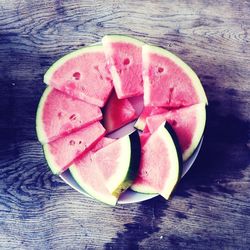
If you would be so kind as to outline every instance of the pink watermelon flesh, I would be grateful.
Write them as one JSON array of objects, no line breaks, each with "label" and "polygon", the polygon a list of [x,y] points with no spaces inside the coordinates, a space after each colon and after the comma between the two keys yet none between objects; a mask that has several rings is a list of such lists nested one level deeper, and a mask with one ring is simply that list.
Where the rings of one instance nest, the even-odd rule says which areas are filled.
[{"label": "pink watermelon flesh", "polygon": [[[201,117],[205,117],[205,104],[198,104],[192,106],[179,109],[166,111],[166,112],[161,114],[149,117],[146,119],[147,127],[151,133],[157,130],[160,125],[165,121],[169,123],[175,132],[179,141],[183,156],[183,159],[186,160],[193,152],[201,138],[204,129],[205,121],[202,120]],[[191,151],[190,147],[194,147]],[[199,139],[193,139],[197,137]],[[195,147],[194,145],[195,142]]]},{"label": "pink watermelon flesh", "polygon": [[120,36],[123,37],[121,41],[114,39],[113,40],[113,36],[105,36],[102,41],[105,51],[106,57],[112,74],[114,87],[117,95],[119,99],[126,98],[143,94],[143,89],[142,66],[142,43],[136,40],[139,44],[131,42],[128,39],[126,42],[125,36]]},{"label": "pink watermelon flesh", "polygon": [[94,163],[102,174],[106,181],[106,185],[109,191],[117,197],[131,185],[132,181],[135,177],[139,166],[140,156],[140,150],[139,152],[140,145],[139,136],[137,130],[129,135],[120,138],[114,142],[96,152],[94,156]]},{"label": "pink watermelon flesh", "polygon": [[121,153],[122,145],[121,146],[120,141],[119,139],[114,142],[108,145],[107,147],[103,147],[102,149],[98,150],[94,157],[94,160],[95,164],[99,170],[102,174],[105,179],[108,180],[114,173],[115,168],[116,170],[116,160],[120,157]]},{"label": "pink watermelon flesh", "polygon": [[113,142],[115,140],[105,137],[99,141],[93,149],[75,161],[70,168],[71,173],[76,181],[88,194],[97,199],[103,202],[111,205],[115,205],[117,201],[117,197],[113,196],[108,190],[106,186],[104,178],[100,171],[93,162],[93,156],[95,152]]},{"label": "pink watermelon flesh", "polygon": [[140,134],[141,152],[141,159],[140,163],[139,172],[131,187],[132,189],[132,190],[144,193],[157,193],[157,191],[151,185],[151,184],[146,181],[147,182],[144,182],[143,177],[143,169],[142,165],[143,165],[145,149],[145,145],[148,139],[150,138],[151,134],[149,131],[142,131],[144,132]]},{"label": "pink watermelon flesh", "polygon": [[40,120],[37,122],[41,123],[36,125],[42,127],[42,133],[38,134],[39,140],[44,144],[52,141],[60,137],[75,131],[90,124],[94,122],[102,119],[102,114],[100,108],[96,106],[71,97],[55,89],[49,88],[49,92],[45,101],[42,108]]},{"label": "pink watermelon flesh", "polygon": [[151,106],[147,106],[143,108],[142,112],[139,117],[135,124],[135,128],[139,129],[140,130],[144,130],[144,129],[146,125],[146,118],[153,115],[164,113],[166,110],[166,108],[156,107]]},{"label": "pink watermelon flesh", "polygon": [[99,141],[98,142],[93,148],[94,149],[91,149],[92,152],[96,152],[102,148],[103,148],[115,141],[116,141],[116,139],[105,137],[104,137]]},{"label": "pink watermelon flesh", "polygon": [[125,125],[134,120],[138,117],[135,110],[128,99],[118,99],[115,93],[116,92],[113,92],[105,107],[104,115],[103,120],[104,126],[107,131],[107,133],[109,133],[120,128]]},{"label": "pink watermelon flesh", "polygon": [[128,98],[128,99],[135,110],[137,115],[138,118],[139,116],[142,112],[144,107],[143,102],[143,95],[139,95],[139,96],[132,97]]},{"label": "pink watermelon flesh", "polygon": [[106,61],[102,46],[93,46],[82,49],[78,53],[74,52],[76,54],[74,57],[67,59],[62,58],[63,63],[57,66],[57,61],[46,74],[44,78],[45,83],[50,85],[74,97],[98,106],[103,107],[113,87],[112,78],[109,71],[107,67]]},{"label": "pink watermelon flesh", "polygon": [[140,136],[141,148],[143,148],[146,142],[147,141],[151,134],[150,132],[144,132],[140,134]]},{"label": "pink watermelon flesh", "polygon": [[89,150],[91,147],[93,145],[104,136],[105,130],[100,122],[96,122],[86,127],[81,129],[75,132],[60,138],[50,143],[44,145],[45,156],[50,167],[53,173],[59,174],[68,169],[69,165],[78,157]]},{"label": "pink watermelon flesh", "polygon": [[[167,131],[164,127],[164,123],[160,128],[151,135],[149,133],[145,134],[141,138],[141,158],[139,170],[137,177],[133,183],[131,187],[133,190],[146,193],[158,193],[162,195],[166,198],[168,198],[178,179],[179,173],[179,167],[178,156],[176,151],[174,142],[173,142],[171,137]],[[169,191],[165,192],[166,186],[168,186],[168,190]],[[167,133],[168,137],[164,134]]]},{"label": "pink watermelon flesh", "polygon": [[151,46],[146,45],[143,49],[144,81],[144,104],[146,105],[168,107],[172,107],[176,108],[185,106],[189,106],[195,104],[204,102],[205,103],[207,102],[205,94],[203,89],[198,78],[192,70],[183,62],[178,58],[166,50]]}]

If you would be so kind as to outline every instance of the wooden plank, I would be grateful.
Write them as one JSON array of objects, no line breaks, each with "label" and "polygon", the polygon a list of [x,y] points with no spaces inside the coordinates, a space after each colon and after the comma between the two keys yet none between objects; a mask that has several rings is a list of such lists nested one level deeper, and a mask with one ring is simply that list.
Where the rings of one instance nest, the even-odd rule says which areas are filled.
[{"label": "wooden plank", "polygon": [[[249,71],[250,49],[250,1],[244,1],[131,1],[47,1],[13,1],[0,1],[0,4],[0,126],[0,249],[136,249],[248,249],[250,242],[250,213],[249,196],[250,180],[249,135],[250,113],[249,109],[250,97]],[[177,54],[191,65],[201,78],[209,100],[207,128],[201,153],[193,168],[181,182],[176,191],[173,199],[168,202],[159,197],[143,203],[110,207],[79,194],[50,173],[43,156],[42,149],[37,141],[35,131],[35,115],[38,102],[42,92],[45,87],[42,83],[43,74],[51,64],[62,55],[88,44],[99,41],[102,36],[108,33],[119,33],[133,35],[147,42],[163,46]]]}]

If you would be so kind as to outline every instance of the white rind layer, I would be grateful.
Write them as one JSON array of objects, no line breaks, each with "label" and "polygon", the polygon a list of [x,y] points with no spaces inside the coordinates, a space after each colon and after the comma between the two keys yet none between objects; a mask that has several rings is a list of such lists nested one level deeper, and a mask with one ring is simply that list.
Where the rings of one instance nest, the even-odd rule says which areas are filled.
[{"label": "white rind layer", "polygon": [[39,102],[39,103],[36,115],[36,129],[38,140],[42,143],[40,144],[44,144],[48,142],[48,139],[45,132],[42,119],[44,106],[48,96],[51,92],[53,89],[52,87],[48,86],[45,90]]}]

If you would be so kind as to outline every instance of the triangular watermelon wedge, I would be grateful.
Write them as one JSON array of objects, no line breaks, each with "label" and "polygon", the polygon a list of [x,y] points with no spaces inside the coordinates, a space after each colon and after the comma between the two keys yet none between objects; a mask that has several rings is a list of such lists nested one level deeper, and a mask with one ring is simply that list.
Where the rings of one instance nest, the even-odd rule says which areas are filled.
[{"label": "triangular watermelon wedge", "polygon": [[124,191],[129,188],[136,176],[138,171],[140,159],[140,142],[139,135],[137,131],[136,131],[131,134],[123,137],[119,139],[105,147],[101,149],[96,152],[93,158],[94,164],[99,170],[102,174],[106,182],[106,187],[111,193],[117,197]]},{"label": "triangular watermelon wedge", "polygon": [[102,119],[102,114],[100,108],[96,106],[82,101],[78,99],[73,98],[70,96],[49,86],[44,92],[39,103],[36,120],[36,124],[37,134],[39,141],[43,144],[50,142],[58,138],[75,131],[92,123]]},{"label": "triangular watermelon wedge", "polygon": [[103,47],[100,45],[95,45],[93,46],[85,47],[68,54],[57,61],[50,67],[44,76],[44,82],[49,85],[76,98],[77,98],[100,107],[103,107],[110,94],[113,87],[112,78],[109,71],[107,67],[106,59],[104,53]]},{"label": "triangular watermelon wedge", "polygon": [[104,112],[103,121],[104,126],[107,131],[107,133],[109,133],[120,128],[125,125],[134,120],[138,117],[136,111],[128,99],[118,99],[115,92],[113,92],[106,105],[105,106]]},{"label": "triangular watermelon wedge", "polygon": [[103,37],[102,42],[105,49],[105,53],[108,63],[111,74],[112,74],[114,87],[118,98],[121,99],[139,95],[143,94],[143,89],[142,66],[142,47],[144,43],[134,38],[122,35],[107,35]]},{"label": "triangular watermelon wedge", "polygon": [[139,173],[136,178],[131,187],[132,190],[143,193],[158,193],[164,197],[164,198],[168,199],[179,179],[181,170],[182,162],[178,150],[179,146],[177,141],[173,140],[172,136],[168,131],[169,127],[163,123],[154,133],[150,135],[148,139],[143,138],[144,144],[142,147],[141,159],[140,164]]},{"label": "triangular watermelon wedge", "polygon": [[144,45],[142,50],[143,66],[144,92],[144,106],[154,106],[178,108],[184,106],[188,106],[199,103],[207,103],[207,99],[203,88],[198,77],[192,69],[178,57],[165,49],[154,46]]},{"label": "triangular watermelon wedge", "polygon": [[81,129],[77,131],[49,143],[43,145],[44,153],[45,153],[45,157],[50,168],[54,174],[60,174],[66,170],[67,170],[70,165],[75,159],[81,155],[86,152],[99,140],[104,136],[105,130],[100,122],[96,122],[86,127]]},{"label": "triangular watermelon wedge", "polygon": [[200,141],[204,131],[206,120],[206,108],[204,103],[200,103],[202,104],[198,104],[188,107],[182,108],[175,110],[169,110],[164,113],[146,118],[147,128],[149,129],[150,133],[154,133],[162,123],[162,122],[167,121],[171,125],[177,136],[181,147],[182,155],[184,161],[188,159],[192,154],[198,145]]},{"label": "triangular watermelon wedge", "polygon": [[76,160],[69,168],[72,175],[75,180],[80,186],[82,188],[90,195],[96,199],[110,205],[116,205],[118,198],[110,193],[106,186],[105,180],[103,176],[100,171],[94,163],[93,165],[93,157],[95,152],[111,143],[116,140],[104,137],[97,144],[92,150],[88,152],[83,156]]}]

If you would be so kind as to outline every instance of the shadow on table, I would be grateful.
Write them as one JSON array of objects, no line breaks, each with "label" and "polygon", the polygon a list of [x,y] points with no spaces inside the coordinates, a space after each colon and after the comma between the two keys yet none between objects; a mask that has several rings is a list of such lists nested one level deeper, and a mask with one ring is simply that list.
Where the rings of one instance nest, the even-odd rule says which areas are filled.
[{"label": "shadow on table", "polygon": [[175,193],[175,195],[186,197],[193,195],[188,191],[194,189],[199,192],[216,193],[227,193],[232,194],[235,192],[233,188],[232,189],[228,188],[226,184],[228,179],[240,180],[240,179],[244,178],[244,170],[250,165],[249,152],[249,148],[248,144],[249,140],[249,122],[241,120],[232,115],[224,116],[218,113],[216,106],[218,104],[211,102],[207,110],[207,125],[205,133],[205,138],[199,155],[194,165],[191,170],[180,183]]},{"label": "shadow on table", "polygon": [[127,249],[139,249],[139,243],[144,239],[148,238],[152,234],[160,231],[160,226],[162,218],[165,214],[166,210],[168,206],[167,202],[159,196],[155,198],[141,203],[140,202],[139,209],[139,214],[133,218],[133,222],[124,224],[124,229],[122,232],[118,232],[115,238],[112,239],[112,242],[105,244],[105,249],[123,249],[124,246]]},{"label": "shadow on table", "polygon": [[[174,196],[178,197],[191,198],[193,193],[203,193],[219,195],[233,195],[236,191],[232,185],[226,185],[231,181],[239,181],[244,178],[244,170],[250,165],[249,152],[249,121],[244,121],[231,114],[230,110],[228,116],[218,110],[219,103],[211,101],[207,109],[207,121],[204,141],[199,155],[195,163],[192,168],[182,180],[175,191]],[[132,223],[128,223],[124,225],[125,229],[124,232],[118,232],[116,238],[112,238],[112,242],[105,244],[106,249],[114,249],[117,247],[125,245],[130,249],[135,249],[139,248],[139,243],[144,239],[148,238],[152,233],[156,233],[160,231],[160,225],[170,205],[171,204],[160,197],[156,198],[142,203],[139,206],[140,215],[135,216]],[[187,217],[181,213],[174,215],[180,218]],[[228,103],[223,103],[229,107]],[[233,101],[229,99],[228,102]]]}]

